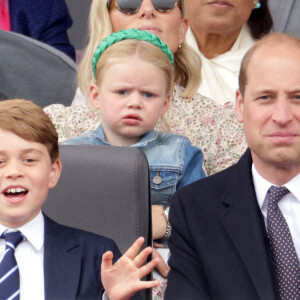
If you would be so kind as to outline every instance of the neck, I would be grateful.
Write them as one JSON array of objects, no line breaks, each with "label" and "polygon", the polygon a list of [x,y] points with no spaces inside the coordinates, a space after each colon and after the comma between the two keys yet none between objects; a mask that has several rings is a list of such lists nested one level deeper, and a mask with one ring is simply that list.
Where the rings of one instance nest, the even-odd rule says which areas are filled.
[{"label": "neck", "polygon": [[229,51],[232,47],[241,31],[241,28],[235,31],[226,33],[215,33],[205,32],[199,28],[195,27],[190,23],[191,28],[196,40],[199,49],[204,56],[209,59],[212,59],[216,57]]},{"label": "neck", "polygon": [[300,172],[300,166],[286,167],[282,167],[270,165],[267,168],[265,165],[263,166],[259,163],[258,163],[253,160],[256,169],[259,174],[268,181],[275,185],[280,186],[282,186],[298,175]]}]

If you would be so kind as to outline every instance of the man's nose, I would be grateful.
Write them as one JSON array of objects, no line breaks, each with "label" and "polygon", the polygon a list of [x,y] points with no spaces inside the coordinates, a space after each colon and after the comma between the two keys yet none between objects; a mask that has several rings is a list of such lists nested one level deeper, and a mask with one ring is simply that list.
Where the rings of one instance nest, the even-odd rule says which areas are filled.
[{"label": "man's nose", "polygon": [[289,100],[286,96],[280,96],[277,100],[274,109],[272,117],[273,121],[279,124],[280,125],[284,125],[291,121],[293,117],[292,105]]}]

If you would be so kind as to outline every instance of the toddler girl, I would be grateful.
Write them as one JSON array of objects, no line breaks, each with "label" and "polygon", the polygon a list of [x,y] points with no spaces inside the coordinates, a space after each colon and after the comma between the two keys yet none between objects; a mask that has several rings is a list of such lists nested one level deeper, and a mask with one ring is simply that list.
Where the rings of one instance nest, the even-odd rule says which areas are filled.
[{"label": "toddler girl", "polygon": [[[145,153],[149,164],[150,174],[152,212],[153,234],[153,240],[165,241],[170,234],[170,228],[168,220],[168,212],[171,196],[176,190],[205,176],[202,166],[203,162],[203,155],[201,150],[192,146],[187,138],[174,134],[158,132],[154,130],[156,123],[166,112],[170,103],[173,84],[173,56],[167,45],[162,42],[159,37],[149,32],[130,29],[117,32],[105,38],[95,51],[92,63],[95,81],[90,87],[90,100],[92,105],[99,110],[102,122],[96,130],[65,142],[65,144],[77,144],[110,145],[132,147],[137,147]],[[155,246],[164,246],[160,243]]]}]

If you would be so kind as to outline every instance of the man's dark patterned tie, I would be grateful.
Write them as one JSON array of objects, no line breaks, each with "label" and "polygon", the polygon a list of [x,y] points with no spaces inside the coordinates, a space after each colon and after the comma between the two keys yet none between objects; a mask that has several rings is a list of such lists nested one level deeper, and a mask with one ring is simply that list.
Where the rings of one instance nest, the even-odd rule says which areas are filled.
[{"label": "man's dark patterned tie", "polygon": [[300,276],[299,263],[289,228],[287,223],[278,205],[279,200],[283,198],[290,191],[285,187],[280,187],[272,186],[268,192],[267,221],[267,231],[273,255],[277,278],[279,286],[280,298],[283,299],[300,299]]}]

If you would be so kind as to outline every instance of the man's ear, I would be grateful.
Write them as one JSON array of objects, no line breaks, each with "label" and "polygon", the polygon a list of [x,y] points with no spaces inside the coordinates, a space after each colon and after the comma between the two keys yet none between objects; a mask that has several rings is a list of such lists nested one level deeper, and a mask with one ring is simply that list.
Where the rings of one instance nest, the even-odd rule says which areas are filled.
[{"label": "man's ear", "polygon": [[237,122],[243,123],[243,119],[244,101],[243,96],[240,90],[238,89],[236,92],[236,100],[235,111],[236,119],[239,121]]},{"label": "man's ear", "polygon": [[60,160],[58,159],[57,159],[51,164],[50,168],[49,179],[49,189],[51,189],[55,187],[60,177],[61,172],[62,168],[62,164]]},{"label": "man's ear", "polygon": [[99,109],[100,109],[100,104],[99,93],[99,89],[97,85],[93,84],[92,83],[89,89],[89,96],[91,103],[92,104],[94,108]]}]

